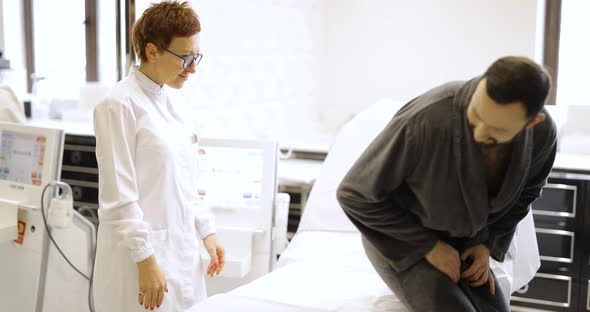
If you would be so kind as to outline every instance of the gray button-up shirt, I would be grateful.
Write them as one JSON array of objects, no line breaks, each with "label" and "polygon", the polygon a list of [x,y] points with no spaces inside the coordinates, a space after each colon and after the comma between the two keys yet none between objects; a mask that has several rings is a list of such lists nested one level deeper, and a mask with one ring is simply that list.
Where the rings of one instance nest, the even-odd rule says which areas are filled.
[{"label": "gray button-up shirt", "polygon": [[465,238],[471,246],[480,243],[487,244],[494,259],[503,261],[517,224],[528,212],[530,204],[538,198],[553,164],[556,151],[556,135],[555,124],[547,112],[545,121],[530,129],[523,130],[514,138],[510,163],[497,196],[489,199],[485,170],[466,115],[466,109],[481,77],[477,77],[467,82],[452,82],[433,89],[407,103],[370,145],[353,166],[340,184],[337,194],[338,200],[347,215],[368,241],[376,247],[382,255],[389,259],[396,270],[404,270],[424,257],[434,246],[438,239]]}]

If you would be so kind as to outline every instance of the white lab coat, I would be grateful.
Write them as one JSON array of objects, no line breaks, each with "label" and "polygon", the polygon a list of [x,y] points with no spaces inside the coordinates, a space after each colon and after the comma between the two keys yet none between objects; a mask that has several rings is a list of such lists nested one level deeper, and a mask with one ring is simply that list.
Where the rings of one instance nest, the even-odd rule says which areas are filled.
[{"label": "white lab coat", "polygon": [[138,276],[136,263],[154,254],[159,265],[166,277],[169,291],[165,296],[163,304],[157,311],[188,311],[199,301],[207,297],[199,250],[202,246],[202,238],[215,232],[212,219],[198,203],[196,184],[197,153],[197,138],[175,110],[164,90],[134,67],[128,76],[117,84],[108,97],[96,106],[94,114],[94,123],[96,138],[96,153],[99,169],[99,224],[94,281],[94,301],[97,312],[113,312],[146,311],[138,303]]}]

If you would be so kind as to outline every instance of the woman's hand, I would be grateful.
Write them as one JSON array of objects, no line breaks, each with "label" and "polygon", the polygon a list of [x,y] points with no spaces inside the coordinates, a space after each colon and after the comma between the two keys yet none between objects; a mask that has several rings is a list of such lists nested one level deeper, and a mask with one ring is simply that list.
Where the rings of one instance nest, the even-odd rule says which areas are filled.
[{"label": "woman's hand", "polygon": [[156,261],[156,257],[152,255],[146,259],[138,263],[137,262],[139,282],[139,304],[142,305],[147,309],[159,308],[163,301],[164,297],[164,292],[168,292],[167,284],[164,273],[160,269]]},{"label": "woman's hand", "polygon": [[219,274],[222,270],[224,266],[225,260],[225,252],[222,246],[218,242],[215,234],[210,234],[203,239],[204,244],[207,251],[210,256],[211,260],[207,270],[207,275],[211,276]]}]

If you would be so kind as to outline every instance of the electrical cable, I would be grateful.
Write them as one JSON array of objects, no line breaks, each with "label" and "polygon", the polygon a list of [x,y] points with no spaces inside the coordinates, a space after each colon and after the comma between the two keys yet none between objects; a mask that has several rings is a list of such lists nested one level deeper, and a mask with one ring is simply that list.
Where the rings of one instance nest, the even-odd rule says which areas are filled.
[{"label": "electrical cable", "polygon": [[91,276],[89,277],[87,276],[76,267],[63,252],[54,239],[49,229],[45,212],[45,207],[44,203],[45,193],[47,189],[53,185],[49,182],[43,189],[41,197],[41,210],[46,232],[47,232],[48,236],[53,244],[61,255],[72,268],[85,279],[90,283],[89,287],[88,298],[88,303],[90,311],[94,312],[94,306],[92,298],[93,289],[92,288],[94,273],[95,256],[96,252],[96,247],[95,245],[92,264]]}]

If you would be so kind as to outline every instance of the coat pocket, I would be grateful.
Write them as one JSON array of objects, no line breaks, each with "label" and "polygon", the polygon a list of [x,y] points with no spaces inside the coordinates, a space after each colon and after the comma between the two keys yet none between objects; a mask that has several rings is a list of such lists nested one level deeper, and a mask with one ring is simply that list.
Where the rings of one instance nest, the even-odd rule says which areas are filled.
[{"label": "coat pocket", "polygon": [[150,238],[152,242],[158,242],[167,241],[168,239],[168,229],[162,229],[158,230],[150,230]]},{"label": "coat pocket", "polygon": [[169,261],[168,262],[167,256],[169,253],[167,252],[169,243],[169,234],[168,229],[162,229],[158,230],[150,230],[150,236],[149,234],[150,241],[154,250],[156,260],[159,265],[161,270],[164,272],[167,271],[165,267]]}]

